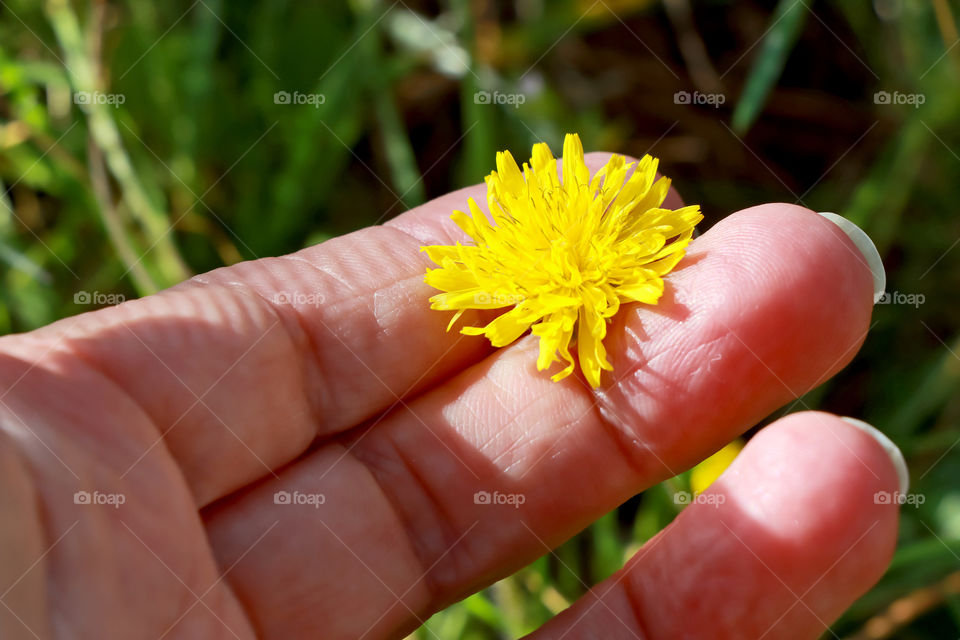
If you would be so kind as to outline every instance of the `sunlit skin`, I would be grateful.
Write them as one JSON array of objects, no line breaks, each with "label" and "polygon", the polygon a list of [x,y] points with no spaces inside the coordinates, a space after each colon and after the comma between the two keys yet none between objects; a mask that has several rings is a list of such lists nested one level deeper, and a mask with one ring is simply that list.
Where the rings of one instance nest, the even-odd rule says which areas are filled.
[{"label": "sunlit skin", "polygon": [[[435,611],[534,560],[641,490],[692,466],[775,410],[835,373],[853,358],[869,329],[873,292],[871,275],[850,239],[828,221],[798,206],[772,203],[732,214],[692,242],[656,306],[623,305],[604,340],[613,368],[593,390],[578,371],[557,383],[537,367],[538,337],[529,335],[498,351],[485,340],[445,331],[450,315],[430,309],[423,274],[430,263],[419,247],[465,240],[448,215],[472,197],[483,202],[483,185],[446,195],[390,221],[287,256],[250,262],[205,274],[155,296],[65,320],[33,333],[0,339],[0,594],[0,638],[397,638]],[[874,493],[898,489],[895,468],[875,440],[829,414],[802,412],[766,426],[711,489],[724,504],[693,504],[617,573],[535,634],[534,638],[813,638],[880,577],[894,549],[898,507],[873,501]],[[78,489],[125,496],[121,506],[74,504]],[[524,495],[522,506],[475,504],[477,490]],[[275,504],[277,491],[323,494],[323,504]],[[493,318],[468,310],[463,322],[479,326]],[[609,156],[589,153],[586,163],[595,171]]]}]

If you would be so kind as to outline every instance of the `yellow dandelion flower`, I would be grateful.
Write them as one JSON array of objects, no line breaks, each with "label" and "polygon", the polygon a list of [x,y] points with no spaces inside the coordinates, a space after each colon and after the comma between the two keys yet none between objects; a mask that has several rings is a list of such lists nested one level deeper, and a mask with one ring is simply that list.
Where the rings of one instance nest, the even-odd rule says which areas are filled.
[{"label": "yellow dandelion flower", "polygon": [[554,157],[545,143],[534,144],[531,160],[520,169],[508,150],[496,154],[497,169],[486,178],[489,218],[471,197],[469,214],[456,210],[451,217],[474,243],[421,247],[440,268],[428,269],[424,281],[443,292],[430,297],[431,309],[456,311],[448,330],[466,309],[493,309],[513,307],[483,327],[462,327],[462,334],[486,336],[496,348],[508,345],[529,330],[539,338],[538,370],[546,370],[560,358],[568,365],[552,378],[559,381],[572,373],[575,363],[569,348],[575,334],[580,367],[590,386],[600,386],[601,369],[612,370],[603,345],[608,322],[624,302],[656,304],[664,291],[663,277],[682,259],[696,224],[703,218],[697,205],[674,210],[661,208],[671,182],[666,178],[656,179],[658,160],[648,155],[636,163],[627,163],[623,156],[615,155],[592,177],[585,163],[582,144],[576,134],[565,136],[561,176]]}]

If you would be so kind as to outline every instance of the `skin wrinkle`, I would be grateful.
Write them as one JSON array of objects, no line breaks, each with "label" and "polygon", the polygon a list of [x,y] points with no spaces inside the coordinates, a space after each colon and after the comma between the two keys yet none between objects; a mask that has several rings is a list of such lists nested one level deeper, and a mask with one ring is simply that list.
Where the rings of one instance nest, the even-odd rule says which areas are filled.
[{"label": "skin wrinkle", "polygon": [[[23,489],[29,493],[29,501],[33,508],[32,512],[39,529],[39,539],[33,548],[41,550],[49,549],[54,539],[46,507],[38,487],[39,483],[36,469],[11,441],[10,431],[6,420],[0,419],[0,459],[3,465],[3,474],[13,474],[24,483]],[[59,625],[57,623],[56,609],[50,607],[51,577],[50,564],[53,559],[49,555],[39,561],[32,571],[43,571],[43,578],[30,580],[28,576],[20,576],[16,589],[33,586],[37,588],[35,596],[40,599],[38,606],[40,619],[45,621],[50,612],[54,613],[54,621],[44,627],[56,629]],[[14,619],[10,623],[14,628],[22,623]],[[6,612],[0,612],[0,620],[7,619]],[[0,406],[4,416],[8,413],[5,407]],[[5,591],[12,585],[1,584]],[[16,591],[11,591],[6,597],[14,595]],[[25,427],[20,427],[19,431],[25,431]],[[45,634],[40,637],[45,637],[50,634]],[[36,623],[31,617],[31,622]]]},{"label": "skin wrinkle", "polygon": [[[325,300],[319,309],[320,315],[319,322],[313,322],[314,331],[310,331],[310,323],[306,319],[302,310],[296,305],[288,305],[291,313],[295,318],[303,335],[300,344],[307,343],[316,371],[308,373],[316,380],[304,382],[305,394],[311,406],[318,436],[326,434],[331,422],[324,416],[323,409],[333,405],[330,381],[337,377],[324,366],[327,359],[320,357],[321,352],[313,333],[318,330],[334,335],[329,323],[323,320],[322,316],[334,318],[352,315],[353,311],[344,311],[342,307],[347,304],[349,309],[370,297],[375,297],[386,290],[395,289],[403,290],[412,281],[423,281],[420,273],[396,281],[392,281],[385,286],[365,288],[348,296],[342,296],[332,301]],[[257,295],[278,318],[282,319],[285,314],[281,313],[275,304],[258,290],[242,283],[222,281],[225,285],[238,284],[245,291]],[[376,310],[376,305],[368,303],[367,309],[380,328],[380,332],[374,337],[363,336],[374,342],[378,339],[390,339],[393,335],[384,327],[384,323]],[[301,257],[285,256],[278,260],[289,260],[308,265],[325,276],[331,276],[331,272]],[[271,269],[272,258],[259,262],[262,271],[282,282],[284,275]],[[374,381],[392,394],[403,394],[404,389],[394,389]],[[338,340],[333,341],[341,348],[350,343],[349,339],[344,339],[342,343]],[[356,358],[355,349],[347,348],[347,356]],[[399,313],[400,305],[395,305]],[[315,287],[318,291],[324,287]],[[317,398],[319,392],[323,397]],[[367,415],[361,419],[371,417]]]},{"label": "skin wrinkle", "polygon": [[[398,228],[387,226],[378,226],[365,229],[340,237],[342,239],[360,235],[372,236],[371,249],[378,247],[389,250],[378,252],[381,256],[386,255],[397,260],[390,260],[391,266],[407,267],[412,263],[416,263],[416,268],[411,270],[411,275],[405,278],[390,280],[389,286],[414,280],[422,281],[424,269],[432,264],[419,250],[420,242],[411,235]],[[308,259],[303,253],[313,251],[315,247],[277,258],[281,260],[309,266],[312,270],[336,280],[341,287],[352,292],[356,296],[368,296],[385,287],[366,287],[357,289],[356,283],[343,279],[339,272],[351,273],[352,269],[348,268],[344,269],[344,255],[336,252],[339,246],[334,246],[318,256],[326,259],[324,263]],[[409,240],[414,240],[416,250],[409,255],[416,256],[414,261],[400,259],[398,251],[412,249]],[[383,233],[395,236],[402,236],[405,242],[400,242],[395,238],[379,237]],[[364,274],[369,277],[374,271],[368,271]],[[366,261],[359,263],[363,266],[368,266]],[[328,266],[326,260],[334,263]],[[333,266],[342,267],[339,269],[330,268]],[[336,287],[331,288],[336,291],[340,289]]]},{"label": "skin wrinkle", "polygon": [[[316,246],[279,258],[284,261],[307,265],[313,270],[337,281],[341,287],[358,295],[367,295],[373,291],[365,287],[357,287],[357,283],[345,280],[340,273],[351,274],[359,270],[366,280],[372,275],[380,276],[383,272],[398,270],[402,272],[413,263],[419,263],[415,269],[411,270],[411,275],[421,274],[428,263],[419,253],[419,245],[416,245],[416,257],[413,261],[401,259],[400,251],[412,249],[411,243],[407,241],[408,235],[390,227],[381,226],[365,228],[326,242],[326,251],[319,251]],[[348,243],[353,242],[359,244],[361,240],[368,240],[369,250],[360,255]],[[384,262],[394,269],[378,269],[375,267],[384,267]],[[349,250],[344,251],[341,246],[346,244]],[[403,242],[398,238],[403,235]]]},{"label": "skin wrinkle", "polygon": [[[503,401],[501,394],[505,397],[512,397],[515,393],[515,389],[511,389],[503,385],[498,376],[492,375],[487,379],[499,393],[492,393],[485,396],[493,399],[499,407],[499,413],[511,416],[508,422],[500,426],[496,435],[485,440],[478,450],[481,454],[485,454],[489,448],[500,446],[499,435],[508,433],[511,427],[521,422],[520,418],[533,410],[539,419],[527,426],[527,432],[537,432],[536,425],[540,424],[541,413],[535,411],[543,402],[551,399],[540,394],[533,398],[532,402],[524,403],[518,411],[512,409]],[[509,447],[490,461],[507,474],[514,466],[524,463],[524,458],[517,458],[505,467],[500,467],[499,463],[509,454],[519,448],[538,441],[515,438],[509,443]],[[511,345],[512,355],[522,358],[526,355],[533,352],[531,346],[532,342],[529,337]],[[564,433],[579,420],[564,422],[562,429],[550,432],[549,436],[553,438],[562,438]],[[471,412],[480,425],[479,419],[471,408]],[[469,402],[457,406],[469,406]],[[539,455],[534,460],[540,460]]]},{"label": "skin wrinkle", "polygon": [[[510,455],[522,448],[531,449],[533,444],[542,441],[547,437],[554,438],[562,438],[571,424],[564,422],[562,428],[545,435],[542,429],[537,429],[541,422],[540,413],[536,410],[547,398],[541,397],[536,398],[531,404],[526,404],[510,418],[511,419],[499,429],[501,433],[508,433],[510,428],[521,423],[521,417],[532,411],[536,418],[522,426],[526,427],[522,438],[513,438],[499,454],[488,460],[507,476],[514,465],[518,465],[525,461],[525,456],[514,457]],[[480,454],[485,454],[488,448],[497,443],[496,438],[490,438],[479,449]],[[528,433],[541,433],[541,438],[528,438]],[[510,456],[511,462],[503,466],[499,464]]]},{"label": "skin wrinkle", "polygon": [[[503,400],[501,394],[505,394],[509,397],[512,393],[512,391],[502,384],[498,376],[490,376],[490,381],[499,393],[491,394],[501,411],[507,411],[507,405]],[[516,348],[522,348],[519,344]]]},{"label": "skin wrinkle", "polygon": [[311,261],[305,257],[298,254],[287,254],[278,258],[285,261],[306,265],[315,271],[333,279],[341,286],[348,289],[355,289],[355,284],[344,278],[340,274],[338,270],[326,268],[321,265]]},{"label": "skin wrinkle", "polygon": [[[393,286],[377,290],[373,295],[373,316],[378,328],[378,336],[385,340],[394,336],[395,319],[402,314],[404,303],[413,303],[413,297],[409,295],[398,301],[394,291],[398,289],[398,285]],[[402,287],[399,292],[403,292]]]},{"label": "skin wrinkle", "polygon": [[[287,314],[283,313],[257,290],[241,281],[229,280],[204,282],[203,287],[217,291],[241,300],[239,307],[247,312],[247,318],[253,318],[252,314],[244,301],[254,304],[258,309],[265,310],[282,329],[289,342],[294,353],[304,351],[297,346],[310,339],[308,335],[297,337],[295,329],[288,320]],[[306,374],[307,362],[305,358],[297,358],[298,362],[302,363],[300,374],[303,401],[305,406],[290,416],[301,415],[308,417],[304,424],[313,425],[283,459],[288,462],[307,449],[310,443],[317,437],[322,422],[320,409],[311,404],[317,393],[307,393],[306,386],[308,378]],[[196,493],[198,479],[203,480],[203,475],[193,478],[188,484],[200,508],[209,505],[214,498]],[[258,455],[263,455],[263,449],[254,441],[240,438],[239,434],[234,434]],[[159,433],[160,444],[169,450],[168,432]],[[246,481],[241,481],[239,485],[227,487],[216,493],[228,493],[236,490],[245,485]],[[299,325],[300,314],[292,306],[294,324]],[[205,410],[203,403],[197,403],[188,413],[195,411]],[[315,350],[308,350],[310,354],[317,356]],[[224,428],[222,424],[217,423],[217,428]],[[244,446],[244,454],[250,455]],[[317,361],[322,360],[316,356]]]},{"label": "skin wrinkle", "polygon": [[[659,344],[651,344],[651,338],[646,334],[645,327],[646,321],[658,319],[663,310],[655,306],[647,306],[631,302],[631,308],[626,308],[621,311],[626,319],[623,323],[624,334],[631,339],[622,346],[626,349],[627,361],[633,364],[628,373],[619,373],[615,370],[612,375],[615,380],[621,381],[643,368],[657,369],[656,365],[664,358],[673,356],[675,352],[686,346],[672,341],[663,350],[658,350],[648,359],[644,359],[642,346],[663,346]],[[699,309],[694,315],[683,320],[689,326],[710,319],[710,314],[715,310],[713,304],[709,308]],[[665,278],[674,295],[681,293],[669,280]],[[680,307],[686,308],[684,300],[677,298],[674,302]],[[684,261],[697,259],[700,254],[690,254]],[[682,261],[675,272],[685,269]],[[598,391],[603,392],[602,386]]]},{"label": "skin wrinkle", "polygon": [[[451,566],[449,560],[452,556],[447,556],[444,562],[439,563],[435,569],[434,573],[441,571],[445,574],[449,574],[453,576],[464,575],[463,569],[456,566]],[[425,564],[432,558],[435,560],[439,553],[433,553],[428,556],[426,552],[441,550],[448,548],[450,540],[445,540],[443,546],[439,547],[434,547],[424,546],[425,550],[421,562]],[[420,521],[415,530],[412,524],[409,526],[409,530],[421,532],[432,528]],[[457,582],[455,578],[437,578],[435,581],[438,585],[454,583]],[[394,489],[394,483],[382,482],[377,482],[387,491]],[[472,537],[468,536],[459,543],[462,545],[470,543]],[[454,554],[454,558],[460,558],[459,566],[464,564],[462,553],[459,555]],[[422,484],[426,482],[425,480],[421,481],[418,478],[418,482]],[[476,564],[468,561],[467,565]],[[467,402],[460,406],[468,406]],[[364,455],[359,458],[363,459]],[[406,463],[405,459],[401,459]],[[447,537],[449,538],[449,533]]]},{"label": "skin wrinkle", "polygon": [[[309,332],[305,330],[303,319],[299,309],[293,305],[289,305],[294,322],[300,333],[296,335],[294,329],[280,310],[258,290],[241,281],[224,280],[208,287],[222,287],[249,300],[256,302],[272,316],[284,331],[295,353],[302,353],[304,343],[309,347],[305,350],[311,355],[311,362],[318,370],[322,368],[323,362]],[[311,391],[314,387],[309,382],[309,364],[303,359],[297,359],[302,363],[300,376],[306,408],[306,412],[314,426],[314,430],[297,453],[302,453],[313,440],[319,436],[324,423],[322,408],[328,404],[325,398],[317,398],[316,391],[323,393],[328,391],[325,385],[317,385],[316,390]]]},{"label": "skin wrinkle", "polygon": [[[433,565],[429,553],[435,543],[428,543],[424,535],[414,535],[419,532],[403,507],[404,501],[397,497],[395,484],[390,482],[385,466],[399,461],[414,481],[415,485],[432,509],[431,519],[436,525],[428,530],[439,532],[442,540],[442,548],[448,549],[462,536],[455,529],[445,507],[422,475],[408,461],[390,438],[388,444],[394,452],[392,456],[367,447],[345,447],[345,454],[356,460],[371,478],[384,500],[388,504],[412,558],[417,562],[418,582],[422,583],[427,595],[426,607],[413,608],[420,613],[445,597],[441,581],[434,578],[434,570],[444,563]],[[467,541],[460,539],[458,545]]]},{"label": "skin wrinkle", "polygon": [[[350,287],[356,292],[348,298],[339,298],[344,302],[371,299],[368,309],[379,330],[376,336],[369,339],[373,342],[393,339],[395,335],[390,329],[377,305],[378,296],[386,296],[388,291],[411,291],[406,298],[407,302],[416,300],[422,292],[427,292],[429,288],[423,281],[423,269],[431,263],[419,252],[420,242],[412,235],[398,228],[383,226],[370,228],[370,235],[382,229],[390,229],[389,234],[401,236],[408,240],[413,240],[417,249],[414,259],[421,263],[410,276],[389,282],[384,286],[375,286],[356,291],[355,285]],[[410,382],[395,388],[384,384],[378,378],[375,382],[392,396],[388,399],[392,403],[395,399],[394,395],[406,400],[411,392],[418,395],[444,382],[438,378],[431,383],[424,384],[423,378],[416,383],[416,389],[408,389]],[[310,261],[302,255],[295,254],[281,258],[306,264],[320,273],[339,280],[338,270]],[[323,315],[334,317],[342,317],[344,313],[331,313],[337,306],[325,302],[322,306]],[[338,346],[346,348],[354,358],[357,350],[349,347],[349,340],[338,341]],[[382,244],[390,244],[393,251],[405,244],[398,242],[388,243],[388,239],[377,239]],[[394,305],[395,315],[399,315],[403,307],[402,303]],[[321,324],[332,333],[332,328],[321,319]],[[364,415],[359,418],[361,420],[369,418],[374,414]],[[397,264],[410,265],[409,261],[398,261]],[[370,375],[377,377],[376,370],[369,370]],[[415,293],[410,283],[418,283]],[[488,353],[493,349],[488,346],[484,354]],[[337,259],[338,264],[342,261]]]},{"label": "skin wrinkle", "polygon": [[[402,526],[402,533],[418,565],[417,582],[422,582],[426,591],[427,602],[434,602],[444,597],[441,585],[433,579],[432,568],[428,563],[428,544],[420,542],[420,537],[414,535],[412,521],[407,518],[394,493],[387,490],[385,482],[377,475],[376,470],[367,467],[374,481],[387,502],[391,505],[395,516]],[[432,509],[432,520],[435,524],[430,531],[439,532],[442,548],[447,549],[456,544],[460,536],[451,524],[454,520],[438,495],[419,471],[395,448],[396,456],[413,480],[415,485]]]},{"label": "skin wrinkle", "polygon": [[[158,439],[156,447],[161,447],[164,452],[172,458],[166,439],[158,424],[154,420],[142,403],[124,388],[120,381],[116,379],[104,368],[87,358],[83,352],[71,347],[69,338],[62,341],[69,354],[85,366],[93,374],[100,377],[119,394],[127,399],[135,406],[144,422],[153,428],[148,437]],[[133,451],[133,461],[137,458],[137,451]]]},{"label": "skin wrinkle", "polygon": [[[47,362],[41,364],[27,361],[15,353],[4,351],[1,357],[8,358],[22,365],[30,365],[29,372],[38,369],[60,373],[59,367],[50,365],[51,361],[56,365],[56,356],[63,356],[76,359],[82,370],[92,378],[91,382],[97,383],[104,392],[124,399],[137,413],[134,417],[138,424],[146,424],[150,428],[145,432],[137,432],[138,439],[132,441],[130,446],[123,449],[123,453],[130,453],[130,461],[135,460],[140,451],[139,445],[149,445],[161,436],[159,428],[144,407],[116,380],[94,363],[90,362],[71,345],[69,337],[64,339],[55,347],[43,354]],[[50,428],[46,420],[40,418],[29,428],[14,411],[4,403],[0,405],[0,412],[9,416],[12,422],[20,423],[19,430],[23,437],[18,440],[26,444],[25,451],[33,450],[44,456],[49,454],[45,446],[51,446],[49,442],[51,434],[55,435],[55,430]],[[88,439],[72,438],[68,445],[80,445],[81,449],[89,450]],[[43,435],[36,432],[42,429]],[[134,433],[127,430],[128,435]],[[124,441],[116,443],[122,445]],[[9,429],[3,428],[9,433]]]},{"label": "skin wrinkle", "polygon": [[[662,443],[663,446],[656,446],[653,442],[641,441],[636,434],[645,430],[638,428],[642,425],[630,425],[617,409],[616,404],[609,395],[610,388],[601,387],[596,389],[591,389],[592,400],[596,403],[597,415],[602,425],[632,470],[641,478],[649,475],[650,469],[642,463],[647,458],[646,453],[652,454],[660,461],[665,454],[665,449],[669,449],[670,443]],[[648,361],[638,360],[629,372],[622,375],[614,386],[620,387],[628,380],[633,379],[634,383],[638,383],[644,373],[654,370],[656,362],[668,354],[672,354],[685,346],[672,341],[663,352],[657,352],[656,356]],[[697,352],[722,342],[727,336],[723,334],[695,347]],[[689,387],[693,387],[693,378],[703,369],[702,365],[680,382]],[[679,364],[688,359],[693,360],[697,357],[695,352],[689,350],[686,357],[680,359]],[[669,473],[674,476],[677,471],[667,467]],[[639,388],[645,388],[640,383]]]},{"label": "skin wrinkle", "polygon": [[[568,447],[573,445],[566,444],[555,448],[554,444],[564,443],[567,439],[567,435],[571,433],[576,433],[578,429],[589,416],[593,412],[594,408],[588,411],[580,413],[576,418],[562,423],[559,427],[548,433],[543,433],[541,438],[529,440],[532,443],[542,441],[550,438],[550,444],[546,449],[546,453],[542,453],[534,459],[532,465],[528,465],[524,471],[520,476],[521,478],[526,475],[535,468],[540,463],[546,459],[552,460],[565,453],[564,445]],[[511,471],[513,467],[507,467],[502,470],[506,473]],[[521,462],[526,460],[518,459],[517,464]]]},{"label": "skin wrinkle", "polygon": [[[398,605],[395,596],[404,593],[409,585],[408,575],[420,575],[420,562],[411,549],[404,547],[402,522],[367,462],[347,453],[348,438],[322,449],[323,465],[312,470],[292,465],[283,471],[281,486],[289,491],[310,486],[324,487],[331,520],[309,510],[299,518],[285,519],[272,505],[269,513],[260,513],[261,529],[269,522],[282,521],[281,529],[247,556],[251,535],[232,539],[231,532],[242,524],[229,515],[230,507],[208,513],[208,527],[215,546],[219,547],[221,565],[239,564],[228,577],[247,598],[247,609],[263,621],[271,635],[260,637],[358,637],[382,611],[388,613],[378,624],[382,632],[367,637],[383,637],[384,626],[390,622],[398,624],[397,615],[407,616],[406,608]],[[361,598],[363,593],[351,591],[350,581],[341,586],[335,578],[344,574],[367,584],[370,602],[380,604],[369,619],[351,620],[353,597]],[[240,510],[255,510],[260,503],[271,505],[270,494],[273,488],[262,484],[238,498]],[[257,565],[273,566],[276,555],[283,573],[267,575],[271,585],[265,598],[260,597]],[[290,619],[314,629],[314,633],[289,633]],[[413,601],[423,593],[412,590],[403,599],[419,610],[425,605]],[[348,574],[332,570],[320,559],[334,557],[333,568],[347,568]],[[386,451],[389,462],[396,465],[399,461]],[[355,607],[362,610],[366,601],[356,600]],[[291,535],[290,541],[276,534],[285,531]]]},{"label": "skin wrinkle", "polygon": [[[650,469],[643,464],[644,452],[650,452],[657,456],[657,461],[663,464],[661,458],[648,442],[642,442],[636,435],[635,431],[622,420],[617,412],[606,410],[597,396],[593,395],[596,400],[594,412],[600,427],[614,445],[623,460],[636,478],[644,478],[650,474]],[[665,468],[672,475],[677,475],[670,467]]]},{"label": "skin wrinkle", "polygon": [[[201,294],[187,290],[168,294],[154,302],[136,301],[112,311],[102,318],[112,318],[115,322],[94,324],[93,328],[118,329],[125,326],[137,337],[139,332],[134,330],[141,322],[150,327],[153,321],[169,312],[171,299],[186,301],[191,307],[202,306],[204,312],[196,314],[215,325],[223,318],[229,318],[229,326],[241,325],[239,331],[243,331],[244,323],[257,323],[255,311],[264,311],[263,305],[249,295],[239,297],[228,287],[209,285],[203,285],[218,304],[199,305],[197,299]],[[171,415],[169,419],[172,426],[177,427],[184,418],[188,424],[193,420],[200,420],[199,414],[209,411],[216,415],[216,405],[208,409],[204,405],[217,395],[198,400],[187,396],[176,373],[169,371],[171,379],[168,385],[158,385],[161,391],[164,386],[172,392],[170,402],[183,401],[186,411],[178,415]],[[96,360],[107,357],[99,347],[95,331],[84,331],[80,329],[67,338],[74,341],[83,341],[90,336],[93,353],[99,353]],[[153,356],[148,345],[153,341],[154,336],[148,331],[143,339],[138,337],[130,342],[135,349],[143,350],[145,358],[149,359]],[[192,491],[202,500],[201,492],[197,492],[197,480],[202,478],[205,465],[190,464],[191,469],[198,474],[191,483]],[[191,341],[181,337],[179,341],[174,340],[178,348],[192,346]],[[133,397],[134,391],[126,388],[128,380],[117,378],[117,382]],[[174,332],[174,336],[196,335],[197,331]],[[163,400],[151,388],[150,392],[157,403],[163,405]],[[156,367],[157,372],[165,375],[169,365]],[[222,313],[223,308],[235,309],[237,313]],[[197,327],[202,334],[206,326],[205,322]],[[267,317],[275,317],[270,309],[266,309]],[[197,387],[197,391],[202,394],[209,389]],[[213,381],[213,375],[205,379],[207,384]],[[142,389],[135,394],[142,398],[144,393]],[[179,314],[172,318],[177,321],[182,320]],[[165,332],[162,337],[167,338],[170,332]],[[221,429],[222,425],[217,424],[214,428]],[[120,337],[130,338],[121,332]],[[171,431],[168,426],[163,432]],[[158,310],[164,313],[150,313]],[[164,438],[164,445],[170,441]]]},{"label": "skin wrinkle", "polygon": [[[469,402],[462,402],[458,405],[467,411],[473,419],[472,428],[482,424],[485,422]],[[478,434],[475,428],[469,435],[475,438]],[[442,414],[446,420],[447,418],[446,411],[443,411]],[[466,426],[461,424],[460,427]]]},{"label": "skin wrinkle", "polygon": [[[335,299],[332,305],[328,305],[326,297],[323,304],[324,309],[334,308],[337,303],[346,302],[368,297],[373,300],[373,316],[378,325],[382,330],[386,325],[381,320],[381,316],[377,311],[377,298],[393,290],[404,291],[413,287],[408,287],[409,283],[418,281],[422,283],[423,277],[421,271],[408,277],[390,281],[387,285],[370,287],[357,291],[355,286],[350,286],[351,296],[343,296]],[[339,281],[339,277],[334,275],[334,271],[323,268],[319,265],[315,264],[300,256],[293,255],[280,257],[312,266],[319,273],[333,277]],[[405,301],[418,301],[420,296],[412,293],[406,296]],[[393,304],[394,314],[398,314],[403,309],[403,304]],[[388,331],[382,331],[380,335],[390,337]],[[423,290],[427,292],[430,288],[423,284]],[[331,290],[340,291],[335,286]],[[343,314],[329,314],[336,316]]]},{"label": "skin wrinkle", "polygon": [[[99,367],[93,365],[69,348],[68,340],[63,340],[64,348],[53,354],[69,356],[68,363],[78,367],[90,378],[83,381],[89,385],[93,385],[97,395],[105,395],[125,399],[128,409],[134,411],[137,419],[125,421],[128,428],[131,423],[143,424],[149,427],[150,434],[144,433],[143,444],[153,440],[153,435],[159,435],[158,427],[136,400]],[[48,498],[38,491],[35,496],[38,520],[44,532],[44,548],[52,551],[42,563],[32,570],[45,569],[47,589],[44,596],[50,598],[51,593],[56,596],[51,599],[58,600],[62,595],[58,586],[60,582],[58,576],[67,571],[62,567],[66,552],[63,547],[49,548],[59,536],[53,538],[50,524]],[[59,618],[59,610],[53,610],[52,627],[57,633],[63,635],[72,635],[78,631],[77,627]],[[182,606],[177,607],[170,615],[168,622],[172,623],[179,613],[186,610],[194,600],[179,584],[174,586],[177,596],[182,598]],[[80,475],[79,486],[67,481],[71,488],[78,486],[92,487],[98,484],[96,477],[84,473],[86,467],[77,467],[77,471]],[[200,569],[197,565],[189,565],[176,572],[181,579],[195,586],[199,583],[194,579],[193,569]],[[164,443],[159,442],[154,459],[158,457],[172,468],[176,468],[171,456]],[[40,476],[41,468],[33,464],[28,464],[29,476],[32,480],[33,486],[41,486]],[[111,521],[112,513],[104,513],[104,519],[93,523],[95,529],[108,532]],[[124,493],[136,494],[137,481],[116,487]],[[70,461],[78,456],[75,452],[63,451],[61,447],[56,446],[61,442],[51,442],[51,446],[61,449],[62,456]],[[197,624],[196,616],[184,618],[178,625]],[[142,544],[134,539],[126,541],[139,552],[144,552],[136,546]],[[50,367],[49,362],[44,364],[44,369],[50,369],[57,373],[63,373],[60,367]],[[121,445],[137,438],[118,438],[116,443]],[[114,592],[125,587],[115,580],[112,589]],[[213,595],[224,601],[229,600],[227,593]],[[48,483],[43,483],[51,492],[55,489]],[[241,623],[248,622],[244,611]],[[161,570],[159,574],[163,580],[165,570]],[[195,593],[201,592],[200,588],[194,588]],[[86,525],[87,534],[90,534],[89,525]],[[113,568],[115,572],[121,570],[117,567]],[[230,609],[224,608],[220,612],[225,612]],[[47,458],[47,453],[44,449],[43,455]],[[80,447],[77,451],[82,451],[85,447]],[[212,598],[210,593],[205,600]],[[127,430],[126,435],[133,433]],[[107,469],[106,474],[112,473]],[[63,486],[56,489],[62,490]],[[220,627],[220,622],[215,623]]]},{"label": "skin wrinkle", "polygon": [[[636,631],[640,640],[646,640],[652,638],[646,630],[645,617],[646,604],[640,589],[636,588],[632,576],[629,576],[618,583],[617,589],[622,593],[628,609],[634,621]],[[627,569],[621,569],[622,572]],[[651,540],[646,544],[650,544]]]}]

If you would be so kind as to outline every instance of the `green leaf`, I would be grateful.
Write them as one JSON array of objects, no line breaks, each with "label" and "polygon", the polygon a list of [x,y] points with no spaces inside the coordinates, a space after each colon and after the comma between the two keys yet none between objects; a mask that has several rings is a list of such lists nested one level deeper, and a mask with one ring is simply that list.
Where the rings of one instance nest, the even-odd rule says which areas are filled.
[{"label": "green leaf", "polygon": [[771,90],[775,85],[781,74],[787,58],[798,38],[810,9],[804,0],[780,0],[776,8],[771,24],[764,37],[751,69],[744,89],[735,108],[732,119],[732,127],[737,134],[742,135],[751,127],[760,113]]}]

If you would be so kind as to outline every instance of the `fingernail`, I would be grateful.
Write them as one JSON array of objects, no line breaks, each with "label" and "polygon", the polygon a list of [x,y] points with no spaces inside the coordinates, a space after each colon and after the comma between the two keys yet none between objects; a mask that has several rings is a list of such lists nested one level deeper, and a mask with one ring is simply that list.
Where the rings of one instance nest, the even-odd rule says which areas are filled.
[{"label": "fingernail", "polygon": [[874,243],[865,232],[851,221],[835,213],[829,212],[817,212],[822,216],[834,223],[848,236],[859,249],[872,273],[874,286],[874,301],[875,305],[882,298],[885,292],[886,282],[885,270],[879,253]]},{"label": "fingernail", "polygon": [[899,481],[901,495],[906,495],[909,488],[909,475],[907,466],[902,453],[889,437],[873,426],[863,421],[854,418],[846,417],[841,417],[842,420],[866,433],[874,438],[884,449],[893,463],[896,470]]}]

